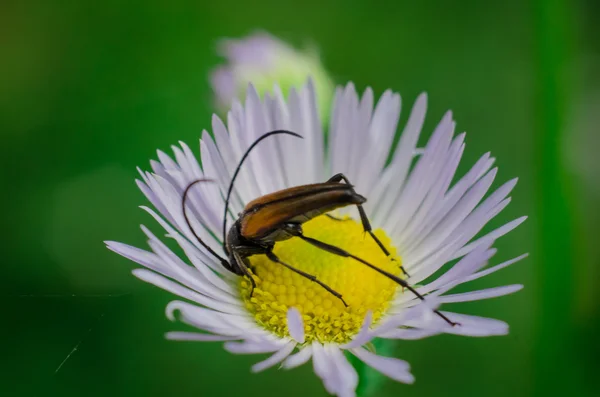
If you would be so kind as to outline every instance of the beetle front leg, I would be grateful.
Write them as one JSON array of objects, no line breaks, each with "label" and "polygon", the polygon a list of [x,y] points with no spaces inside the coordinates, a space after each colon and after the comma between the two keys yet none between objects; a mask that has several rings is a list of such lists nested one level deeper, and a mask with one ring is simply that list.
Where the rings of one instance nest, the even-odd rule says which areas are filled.
[{"label": "beetle front leg", "polygon": [[324,283],[318,280],[316,276],[309,274],[286,263],[282,261],[271,251],[267,251],[266,256],[272,261],[279,264],[300,275],[310,280],[311,281],[316,283],[322,287],[337,298],[340,299],[345,306],[348,307],[348,305],[343,298],[342,295]]},{"label": "beetle front leg", "polygon": [[[372,227],[364,209],[361,204],[356,204],[364,231],[370,234],[373,239],[377,244],[386,256],[391,257],[391,259],[395,261],[395,260],[383,244],[372,231]],[[347,185],[352,185],[346,176],[342,173],[338,173],[331,177],[327,182],[339,182],[344,181]],[[408,277],[410,276],[405,269],[401,264],[400,266],[401,271]]]},{"label": "beetle front leg", "polygon": [[239,268],[245,276],[246,275],[249,279],[251,284],[250,295],[248,296],[252,297],[253,296],[253,292],[256,287],[256,283],[249,269],[249,267],[248,260],[240,255],[237,251],[233,250],[233,255],[237,264]]}]

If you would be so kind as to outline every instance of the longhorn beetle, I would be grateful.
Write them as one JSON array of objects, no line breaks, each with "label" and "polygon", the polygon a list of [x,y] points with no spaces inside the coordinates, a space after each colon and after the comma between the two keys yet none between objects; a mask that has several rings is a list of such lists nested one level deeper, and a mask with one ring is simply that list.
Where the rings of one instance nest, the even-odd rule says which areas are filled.
[{"label": "longhorn beetle", "polygon": [[[201,245],[209,251],[228,270],[237,275],[247,276],[251,284],[250,296],[257,285],[249,269],[251,265],[248,258],[254,255],[264,254],[267,258],[316,283],[340,300],[347,307],[342,295],[321,281],[314,275],[309,274],[286,263],[272,252],[276,242],[297,237],[312,245],[332,254],[353,259],[367,266],[412,292],[422,302],[426,298],[404,280],[340,248],[304,235],[302,228],[302,224],[320,215],[326,214],[335,209],[353,205],[357,207],[364,230],[369,234],[381,249],[385,255],[390,256],[389,252],[372,231],[370,223],[362,206],[367,199],[357,193],[346,176],[340,173],[335,175],[325,182],[298,186],[285,189],[262,196],[248,203],[227,232],[227,215],[233,187],[242,165],[252,150],[263,140],[273,135],[284,134],[302,138],[299,134],[285,130],[275,130],[262,135],[248,148],[236,168],[228,188],[223,219],[223,248],[228,258],[224,258],[217,253],[200,238],[192,227],[185,209],[186,199],[191,188],[199,182],[214,182],[210,179],[198,179],[189,184],[182,195],[182,209],[185,220],[192,233]],[[459,325],[437,310],[433,311],[451,326]]]}]

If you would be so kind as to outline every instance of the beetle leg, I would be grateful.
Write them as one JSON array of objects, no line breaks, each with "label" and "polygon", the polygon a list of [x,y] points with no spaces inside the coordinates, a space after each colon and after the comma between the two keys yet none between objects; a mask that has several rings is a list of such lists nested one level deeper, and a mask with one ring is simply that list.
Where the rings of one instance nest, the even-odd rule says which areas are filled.
[{"label": "beetle leg", "polygon": [[333,220],[338,221],[345,221],[348,219],[345,219],[339,218],[328,213],[326,213],[325,216],[326,216]]},{"label": "beetle leg", "polygon": [[239,268],[240,268],[244,275],[245,275],[249,278],[251,285],[250,293],[250,297],[252,297],[253,296],[253,292],[256,287],[256,283],[250,271],[249,270],[249,265],[247,259],[243,257],[234,249],[233,250],[233,255]]},{"label": "beetle leg", "polygon": [[[364,260],[340,248],[312,238],[303,235],[302,231],[294,230],[290,230],[291,233],[314,246],[336,255],[344,257],[348,257],[360,262],[383,275],[389,278],[410,291],[421,301],[426,301],[425,297],[404,280],[391,273],[379,268]],[[434,312],[436,314],[448,323],[453,326],[461,324],[452,321],[442,313],[435,309]]]},{"label": "beetle leg", "polygon": [[342,297],[342,295],[324,283],[318,280],[316,276],[309,274],[290,265],[282,261],[271,251],[267,251],[266,255],[270,260],[274,262],[282,265],[292,271],[318,284],[325,289],[330,293],[342,301],[342,302],[347,308],[349,306]]},{"label": "beetle leg", "polygon": [[[391,256],[389,252],[386,248],[373,232],[372,227],[364,209],[361,204],[356,204],[357,208],[359,212],[360,218],[365,232],[369,233],[370,235],[380,248],[386,256],[390,257]],[[351,184],[347,177],[342,173],[338,173],[331,177],[327,182],[339,182],[343,181],[350,186]],[[401,271],[408,277],[410,277],[408,273],[402,265],[400,265]],[[394,257],[390,258],[395,261]]]}]

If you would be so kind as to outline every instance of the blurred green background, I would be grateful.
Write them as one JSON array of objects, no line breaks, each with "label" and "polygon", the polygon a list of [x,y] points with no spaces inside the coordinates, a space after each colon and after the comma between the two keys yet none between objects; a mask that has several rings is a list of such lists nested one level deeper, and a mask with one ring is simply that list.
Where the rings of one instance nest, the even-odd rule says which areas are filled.
[{"label": "blurred green background", "polygon": [[525,224],[499,241],[495,263],[531,251],[530,258],[468,287],[473,288],[523,282],[525,290],[505,298],[457,305],[456,311],[504,319],[512,326],[509,336],[482,339],[447,336],[398,343],[397,355],[411,363],[417,382],[411,386],[387,382],[380,396],[552,396],[556,395],[599,396],[600,312],[599,298],[600,162],[598,157],[600,110],[600,3],[596,1],[363,1],[322,0],[291,3],[279,0],[243,2],[231,1],[24,1],[4,0],[0,6],[0,107],[2,214],[2,341],[1,396],[326,396],[325,390],[308,365],[289,372],[273,370],[252,376],[248,367],[259,358],[229,355],[217,344],[166,342],[164,332],[185,327],[168,321],[162,312],[171,295],[139,281],[129,274],[134,264],[108,251],[101,241],[109,239],[145,246],[139,223],[155,227],[153,220],[136,207],[146,202],[134,183],[136,165],[147,170],[157,148],[166,150],[180,139],[195,147],[202,128],[209,128],[213,102],[206,75],[220,60],[213,50],[218,37],[240,37],[260,27],[298,46],[312,41],[319,46],[325,65],[339,84],[352,79],[361,91],[370,84],[378,95],[389,87],[403,94],[403,117],[421,90],[430,93],[427,131],[431,131],[446,109],[453,109],[459,130],[468,132],[462,171],[490,149],[500,168],[498,182],[520,176],[511,204],[494,222],[494,226],[524,214],[531,216]]}]

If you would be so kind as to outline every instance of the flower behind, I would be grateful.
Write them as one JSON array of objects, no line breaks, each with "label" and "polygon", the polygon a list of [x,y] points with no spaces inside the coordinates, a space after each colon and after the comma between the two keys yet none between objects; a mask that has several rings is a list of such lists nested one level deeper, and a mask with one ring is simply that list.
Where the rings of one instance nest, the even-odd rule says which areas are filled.
[{"label": "flower behind", "polygon": [[241,40],[224,39],[219,42],[218,51],[228,62],[212,71],[210,81],[215,94],[218,108],[225,113],[229,110],[234,99],[244,97],[249,83],[253,84],[259,94],[271,91],[275,83],[279,86],[286,98],[291,87],[298,87],[306,83],[310,75],[314,82],[317,95],[317,108],[322,119],[328,117],[334,85],[319,58],[318,52],[314,49],[301,51],[294,48],[279,39],[264,32],[257,32]]}]

